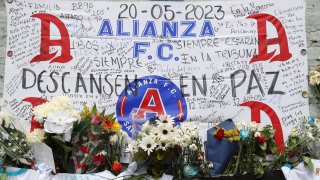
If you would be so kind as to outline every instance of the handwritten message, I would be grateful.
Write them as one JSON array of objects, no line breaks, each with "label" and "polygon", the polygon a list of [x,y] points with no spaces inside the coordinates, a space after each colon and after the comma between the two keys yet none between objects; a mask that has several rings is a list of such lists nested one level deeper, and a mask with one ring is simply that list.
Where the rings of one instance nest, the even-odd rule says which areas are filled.
[{"label": "handwritten message", "polygon": [[6,3],[8,21],[7,28],[8,37],[5,76],[4,96],[22,122],[29,126],[32,114],[31,109],[37,102],[30,102],[30,96],[50,100],[53,96],[63,95],[71,97],[79,111],[83,103],[96,104],[100,108],[106,108],[107,112],[115,112],[125,131],[130,134],[133,128],[131,123],[135,120],[142,120],[155,115],[169,114],[175,117],[176,125],[187,121],[207,123],[209,128],[214,123],[231,118],[236,121],[254,121],[272,125],[276,129],[277,145],[283,143],[292,127],[296,126],[303,117],[308,115],[308,100],[301,94],[308,89],[305,22],[305,1],[301,0],[222,1],[202,2],[108,2],[35,0],[31,2],[16,0],[11,3]]}]

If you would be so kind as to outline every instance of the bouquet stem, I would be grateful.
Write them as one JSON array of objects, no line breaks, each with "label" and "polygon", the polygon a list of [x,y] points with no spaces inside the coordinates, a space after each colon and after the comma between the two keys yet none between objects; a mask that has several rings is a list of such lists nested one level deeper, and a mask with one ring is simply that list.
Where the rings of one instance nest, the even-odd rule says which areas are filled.
[{"label": "bouquet stem", "polygon": [[240,147],[237,159],[236,164],[235,170],[233,174],[234,176],[236,174],[238,169],[240,158],[242,152],[243,144],[241,140],[240,143]]}]

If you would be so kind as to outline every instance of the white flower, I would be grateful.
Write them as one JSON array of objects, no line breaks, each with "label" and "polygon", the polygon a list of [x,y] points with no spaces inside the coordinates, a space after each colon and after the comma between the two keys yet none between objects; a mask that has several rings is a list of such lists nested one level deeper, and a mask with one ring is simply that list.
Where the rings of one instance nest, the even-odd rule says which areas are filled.
[{"label": "white flower", "polygon": [[314,137],[312,133],[311,132],[307,132],[306,134],[308,138],[312,141],[314,140]]},{"label": "white flower", "polygon": [[312,70],[312,71],[309,72],[309,82],[311,86],[315,86],[315,85],[319,84],[320,76],[320,72]]},{"label": "white flower", "polygon": [[297,137],[299,134],[299,130],[297,128],[293,128],[290,135],[292,137]]},{"label": "white flower", "polygon": [[255,132],[254,137],[260,137],[261,135],[261,133],[259,132]]},{"label": "white flower", "polygon": [[309,73],[309,76],[314,76],[318,74],[319,74],[319,72],[315,70],[311,70]]},{"label": "white flower", "polygon": [[180,129],[184,132],[186,132],[190,130],[191,128],[190,123],[186,122],[184,123],[182,123],[180,127]]},{"label": "white flower", "polygon": [[191,138],[195,138],[199,136],[199,133],[197,128],[194,128],[191,132],[190,130],[190,134]]},{"label": "white flower", "polygon": [[164,124],[157,127],[158,128],[157,131],[159,139],[164,140],[172,139],[172,133],[173,135],[172,130],[173,129],[172,125],[168,124]]},{"label": "white flower", "polygon": [[99,152],[98,155],[101,155],[106,156],[107,154],[107,152],[103,150]]},{"label": "white flower", "polygon": [[45,131],[42,129],[36,128],[38,129],[34,129],[34,131],[33,131],[26,136],[28,144],[29,143],[39,143],[43,142],[43,141],[45,138]]},{"label": "white flower", "polygon": [[161,140],[158,142],[158,147],[156,148],[164,151],[166,151],[169,146],[169,142],[166,140]]},{"label": "white flower", "polygon": [[208,165],[208,168],[213,168],[213,163],[211,161]]},{"label": "white flower", "polygon": [[138,148],[137,141],[132,141],[128,146],[125,151],[126,152],[130,153],[134,153],[138,152]]},{"label": "white flower", "polygon": [[0,150],[0,157],[4,157],[6,153],[3,147],[1,145]]},{"label": "white flower", "polygon": [[9,126],[11,122],[11,114],[7,112],[0,112],[0,125],[4,124],[4,127],[9,128]]},{"label": "white flower", "polygon": [[191,144],[189,147],[190,150],[195,151],[197,150],[197,146],[195,144]]},{"label": "white flower", "polygon": [[71,99],[65,96],[59,96],[52,99],[48,102],[47,102],[35,107],[33,110],[33,114],[34,114],[36,119],[42,124],[44,119],[44,118],[48,117],[49,114],[56,111],[67,111],[71,117],[78,119],[80,118],[80,114],[73,108],[73,104],[71,101]]},{"label": "white flower", "polygon": [[115,134],[110,137],[110,141],[111,145],[115,145],[119,140],[119,138],[117,134]]},{"label": "white flower", "polygon": [[250,130],[254,132],[258,130],[258,126],[260,126],[255,122],[250,122],[249,126],[249,130]]},{"label": "white flower", "polygon": [[147,122],[143,124],[141,128],[141,131],[147,133],[149,133],[152,127],[153,126],[150,126],[148,122]]},{"label": "white flower", "polygon": [[157,124],[159,125],[163,124],[167,124],[174,125],[174,118],[169,115],[160,115],[159,118],[159,120],[156,120]]},{"label": "white flower", "polygon": [[78,120],[77,119],[70,116],[69,112],[65,111],[53,111],[55,112],[51,112],[47,117],[47,118],[44,123],[44,128],[46,132],[51,133],[55,133],[60,134],[68,132],[73,126],[73,123]]},{"label": "white flower", "polygon": [[182,147],[182,148],[186,147],[186,143],[185,145],[184,140],[183,138],[179,136],[175,136],[174,138],[173,136],[172,144],[176,144]]},{"label": "white flower", "polygon": [[5,132],[1,132],[1,138],[5,140],[8,140],[9,138],[9,134],[8,133],[4,131]]},{"label": "white flower", "polygon": [[190,136],[188,135],[186,135],[182,138],[185,138],[183,140],[186,145],[191,143],[192,140]]},{"label": "white flower", "polygon": [[139,145],[139,147],[143,149],[143,150],[147,152],[148,156],[149,156],[151,152],[154,152],[152,151],[156,148],[156,144],[155,142],[151,137],[147,136],[145,137],[143,137]]}]

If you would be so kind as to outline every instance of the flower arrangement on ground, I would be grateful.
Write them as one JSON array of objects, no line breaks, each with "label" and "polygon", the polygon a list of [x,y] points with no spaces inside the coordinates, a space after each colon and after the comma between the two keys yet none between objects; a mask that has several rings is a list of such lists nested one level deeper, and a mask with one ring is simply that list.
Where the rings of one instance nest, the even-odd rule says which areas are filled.
[{"label": "flower arrangement on ground", "polygon": [[10,166],[19,167],[34,168],[35,163],[34,162],[34,158],[31,151],[31,148],[27,142],[26,135],[15,127],[15,123],[13,122],[14,118],[10,112],[6,110],[6,103],[1,100],[0,125],[0,167],[2,170],[2,172],[6,172],[6,167]]},{"label": "flower arrangement on ground", "polygon": [[[234,156],[229,162],[228,166],[224,172],[224,174],[234,174],[238,173],[240,174],[247,173],[251,173],[258,177],[262,177],[265,169],[271,162],[270,160],[274,158],[277,154],[278,150],[275,142],[274,137],[275,130],[269,125],[263,126],[257,123],[253,122],[247,123],[241,122],[237,124],[237,128],[239,132],[239,136],[240,137],[236,136],[235,140],[239,140],[238,144],[238,148]],[[238,134],[233,132],[232,134]]]},{"label": "flower arrangement on ground", "polygon": [[120,162],[120,156],[124,149],[124,143],[126,139],[126,133],[121,130],[121,126],[115,119],[113,114],[105,115],[105,111],[99,112],[95,105],[90,110],[85,104],[83,110],[81,113],[81,120],[75,128],[73,132],[72,139],[73,148],[72,157],[76,166],[76,173],[88,173],[99,172],[107,169],[111,171],[116,174],[120,173],[122,169]]},{"label": "flower arrangement on ground", "polygon": [[286,143],[286,148],[282,154],[275,158],[270,168],[278,169],[284,165],[291,168],[296,167],[302,161],[306,167],[307,166],[313,173],[314,169],[311,159],[319,159],[319,150],[320,128],[320,120],[311,117],[303,119],[302,124],[292,129],[291,134],[290,134]]},{"label": "flower arrangement on ground", "polygon": [[204,176],[208,175],[208,168],[211,164],[205,160],[204,153],[201,149],[202,147],[202,143],[198,133],[198,128],[189,126],[188,123],[184,123],[179,127],[174,127],[174,119],[169,115],[163,115],[151,119],[142,125],[141,132],[137,135],[137,139],[130,144],[126,151],[134,154],[134,159],[146,161],[150,163],[149,169],[149,173],[153,176],[159,177],[164,173],[173,175],[181,178],[184,177],[195,177],[199,175]]},{"label": "flower arrangement on ground", "polygon": [[91,108],[84,105],[81,112],[76,111],[71,100],[67,97],[63,96],[59,96],[54,98],[51,100],[34,108],[33,113],[36,119],[43,128],[40,126],[27,135],[28,143],[44,143],[48,145],[52,148],[55,160],[56,167],[53,167],[59,172],[78,173],[83,174],[100,172],[105,170],[109,170],[116,174],[120,173],[122,169],[121,164],[119,163],[121,154],[124,150],[124,142],[126,142],[126,134],[121,130],[121,126],[114,117],[114,114],[105,114],[105,110],[99,111],[95,105]]}]

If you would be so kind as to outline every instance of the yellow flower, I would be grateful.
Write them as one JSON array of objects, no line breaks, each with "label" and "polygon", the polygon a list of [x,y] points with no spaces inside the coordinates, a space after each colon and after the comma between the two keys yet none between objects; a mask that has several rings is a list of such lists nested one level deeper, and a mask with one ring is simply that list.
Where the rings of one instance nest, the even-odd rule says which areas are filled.
[{"label": "yellow flower", "polygon": [[111,127],[112,131],[117,132],[115,133],[119,134],[122,127],[121,126],[118,122],[114,121],[114,122]]},{"label": "yellow flower", "polygon": [[85,105],[87,104],[83,104],[83,109],[80,114],[82,120],[83,119],[84,120],[91,119],[91,113],[90,109]]},{"label": "yellow flower", "polygon": [[235,141],[239,141],[240,139],[239,133],[237,129],[234,129],[230,130],[225,130],[224,134],[225,132],[225,137],[229,139],[230,142]]}]

